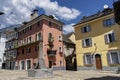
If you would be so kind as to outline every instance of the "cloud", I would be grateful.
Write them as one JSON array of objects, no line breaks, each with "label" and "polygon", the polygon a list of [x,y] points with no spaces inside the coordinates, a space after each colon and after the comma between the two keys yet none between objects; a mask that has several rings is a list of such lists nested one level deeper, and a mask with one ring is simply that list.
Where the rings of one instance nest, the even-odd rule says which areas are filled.
[{"label": "cloud", "polygon": [[76,9],[72,8],[69,8],[65,6],[60,6],[57,1],[51,2],[53,1],[47,0],[42,1],[44,0],[0,0],[0,11],[6,12],[5,13],[5,15],[0,16],[0,21],[1,25],[5,25],[6,26],[8,25],[19,24],[24,21],[29,21],[30,19],[30,17],[31,11],[37,7],[44,10],[45,12],[45,14],[50,15],[54,15],[58,17],[58,19],[71,20],[75,19],[80,15],[80,11]]},{"label": "cloud", "polygon": [[74,32],[74,26],[73,28],[74,23],[73,23],[63,26],[63,34],[68,34],[66,33]]}]

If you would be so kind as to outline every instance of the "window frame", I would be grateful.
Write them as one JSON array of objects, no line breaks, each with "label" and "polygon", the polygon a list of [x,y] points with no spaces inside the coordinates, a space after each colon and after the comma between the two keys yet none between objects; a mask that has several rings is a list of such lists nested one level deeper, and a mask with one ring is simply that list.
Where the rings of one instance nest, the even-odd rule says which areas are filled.
[{"label": "window frame", "polygon": [[83,26],[81,29],[81,33],[87,33],[91,31],[91,26],[89,25],[85,25],[87,26]]},{"label": "window frame", "polygon": [[110,26],[115,25],[115,21],[113,16],[112,18],[110,18],[103,20],[103,26],[106,27],[112,27]]},{"label": "window frame", "polygon": [[52,22],[50,20],[48,23],[49,27],[53,26],[52,25]]},{"label": "window frame", "polygon": [[60,36],[62,35],[58,36],[58,39],[61,43],[62,39],[62,36]]},{"label": "window frame", "polygon": [[[104,39],[106,44],[116,42],[116,37],[114,32],[110,32],[112,33],[108,33],[104,35]],[[111,38],[110,40],[110,36],[111,34]]]},{"label": "window frame", "polygon": [[[93,46],[92,45],[92,38],[91,38],[86,38],[82,40],[82,47],[84,48]],[[88,39],[89,41],[89,46],[88,44],[87,46],[85,41]]]},{"label": "window frame", "polygon": [[[93,65],[93,57],[91,53],[84,53],[84,59],[83,57],[84,61],[84,65],[87,65],[85,66],[89,65]],[[88,58],[87,55],[89,55],[91,60],[90,59],[90,63],[87,62],[89,62],[87,58]]]},{"label": "window frame", "polygon": [[[107,54],[107,58],[108,60],[107,61],[109,65],[120,64],[120,51],[115,51],[117,50],[113,51],[109,51]],[[118,63],[113,63],[111,52],[112,53],[116,54],[114,53],[116,52],[118,59]]]},{"label": "window frame", "polygon": [[59,48],[59,52],[63,52],[61,45]]}]

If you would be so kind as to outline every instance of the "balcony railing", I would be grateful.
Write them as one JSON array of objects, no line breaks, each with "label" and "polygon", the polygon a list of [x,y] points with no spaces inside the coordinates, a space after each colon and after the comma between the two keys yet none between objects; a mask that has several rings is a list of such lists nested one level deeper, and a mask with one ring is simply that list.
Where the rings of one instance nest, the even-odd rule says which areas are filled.
[{"label": "balcony railing", "polygon": [[27,43],[28,42],[20,44],[17,46],[19,47],[25,46],[36,43],[37,42],[42,42],[43,41],[43,37],[40,37],[42,38],[32,41],[31,41]]},{"label": "balcony railing", "polygon": [[57,51],[58,50],[47,50],[48,57],[49,56],[55,56]]}]

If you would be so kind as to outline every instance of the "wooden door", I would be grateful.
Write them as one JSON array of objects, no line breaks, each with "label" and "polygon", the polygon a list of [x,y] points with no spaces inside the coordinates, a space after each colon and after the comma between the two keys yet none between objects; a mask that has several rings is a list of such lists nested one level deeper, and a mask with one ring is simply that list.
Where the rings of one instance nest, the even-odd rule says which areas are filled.
[{"label": "wooden door", "polygon": [[49,68],[52,68],[52,61],[49,61]]},{"label": "wooden door", "polygon": [[96,68],[97,70],[101,70],[102,68],[101,57],[98,53],[97,55],[95,55],[96,64]]}]

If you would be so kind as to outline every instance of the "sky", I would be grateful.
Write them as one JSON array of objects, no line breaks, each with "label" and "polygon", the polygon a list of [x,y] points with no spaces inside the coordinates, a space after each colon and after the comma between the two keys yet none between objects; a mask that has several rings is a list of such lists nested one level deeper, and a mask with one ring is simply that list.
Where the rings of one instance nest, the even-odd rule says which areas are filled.
[{"label": "sky", "polygon": [[20,24],[25,21],[30,21],[30,14],[32,13],[33,9],[38,9],[39,11],[39,15],[41,14],[52,15],[56,16],[57,19],[65,23],[63,30],[64,34],[66,34],[74,31],[74,28],[71,26],[73,25],[80,21],[80,19],[84,16],[89,16],[98,12],[98,11],[102,11],[104,9],[103,7],[104,5],[108,5],[111,9],[113,7],[112,5],[114,0],[0,0],[0,11],[2,11],[6,14],[0,16],[0,29],[6,27],[10,26],[11,25]]}]

